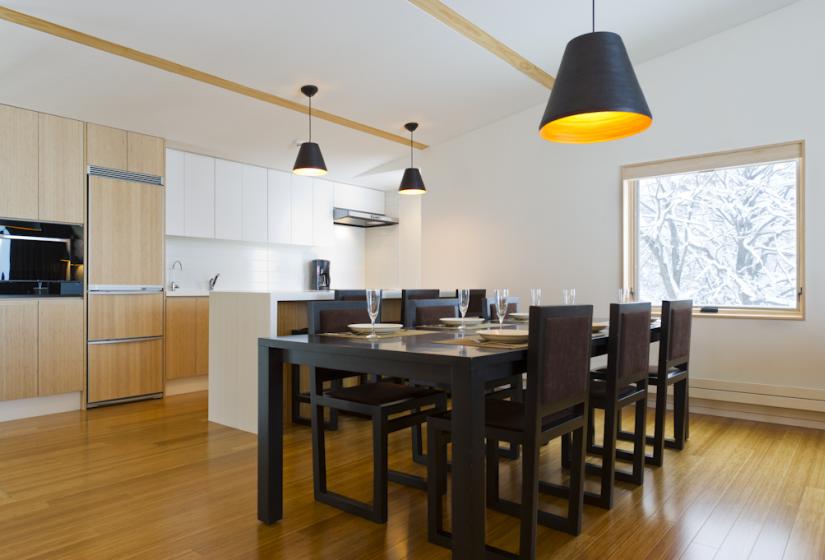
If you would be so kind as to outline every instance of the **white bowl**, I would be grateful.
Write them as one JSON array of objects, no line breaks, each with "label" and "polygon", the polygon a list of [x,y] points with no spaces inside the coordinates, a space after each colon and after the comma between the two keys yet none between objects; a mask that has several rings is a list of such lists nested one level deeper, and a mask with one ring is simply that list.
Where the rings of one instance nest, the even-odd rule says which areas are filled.
[{"label": "white bowl", "polygon": [[526,330],[488,329],[479,331],[477,333],[484,341],[514,343],[520,343],[527,342],[529,337],[529,332]]},{"label": "white bowl", "polygon": [[[403,328],[403,324],[385,323],[375,323],[375,334],[386,334],[399,331]],[[357,334],[370,334],[372,331],[372,325],[368,323],[362,324],[351,324],[347,326],[351,331]]]}]

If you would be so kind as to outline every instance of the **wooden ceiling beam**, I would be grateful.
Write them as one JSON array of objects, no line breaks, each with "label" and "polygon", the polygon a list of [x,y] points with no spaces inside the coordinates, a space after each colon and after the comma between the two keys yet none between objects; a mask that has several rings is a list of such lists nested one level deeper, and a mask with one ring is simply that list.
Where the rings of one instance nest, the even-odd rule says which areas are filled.
[{"label": "wooden ceiling beam", "polygon": [[503,60],[521,72],[549,89],[553,87],[555,78],[485,31],[449,7],[439,0],[409,0],[409,2]]},{"label": "wooden ceiling beam", "polygon": [[[32,16],[0,6],[0,19],[61,38],[181,76],[217,87],[284,108],[305,114],[307,109],[306,105],[211,74],[153,55],[112,42]],[[317,118],[370,135],[408,146],[410,142],[410,138],[389,132],[328,112],[313,108],[313,117]],[[414,141],[413,146],[420,150],[426,149],[428,145]]]}]

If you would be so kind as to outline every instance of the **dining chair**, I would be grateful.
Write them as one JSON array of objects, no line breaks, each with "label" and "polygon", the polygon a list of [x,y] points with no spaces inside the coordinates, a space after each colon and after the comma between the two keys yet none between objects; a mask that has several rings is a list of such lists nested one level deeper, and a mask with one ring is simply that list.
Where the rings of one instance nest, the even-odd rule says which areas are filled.
[{"label": "dining chair", "polygon": [[[487,289],[470,289],[469,304],[466,313],[466,317],[484,317],[484,298],[486,298]],[[457,288],[455,296],[457,299],[459,296],[459,291]]]},{"label": "dining chair", "polygon": [[[494,322],[498,322],[498,313],[496,307],[496,302],[494,297],[490,298],[485,297],[483,300],[483,308],[485,320]],[[509,296],[508,299],[507,313],[518,312],[519,298],[514,296]]]},{"label": "dining chair", "polygon": [[[310,368],[310,393],[312,412],[313,464],[314,492],[316,500],[378,523],[384,523],[387,519],[388,480],[422,489],[426,489],[426,481],[421,477],[388,469],[388,434],[407,428],[421,425],[431,413],[446,410],[447,400],[446,394],[433,388],[381,381],[370,381],[347,387],[337,385],[328,390],[324,389],[324,382],[340,380],[342,376],[352,377],[353,373],[321,368]],[[373,427],[373,497],[370,505],[329,490],[327,482],[325,439],[325,426],[322,420],[325,408],[357,414],[371,419]],[[346,332],[350,323],[369,322],[366,307],[363,301],[320,301],[307,304],[310,310],[308,332],[312,334]]]},{"label": "dining chair", "polygon": [[[651,307],[649,303],[630,303],[626,304],[611,304],[608,340],[608,366],[591,372],[590,396],[588,414],[587,452],[602,456],[601,466],[586,464],[586,472],[601,475],[600,493],[585,492],[585,502],[608,509],[612,507],[615,480],[641,485],[644,477],[645,438],[650,345],[650,321]],[[635,423],[632,435],[633,454],[619,454],[632,461],[632,471],[628,473],[616,469],[618,425],[618,418],[623,407],[635,404]],[[596,408],[604,410],[603,427],[603,442],[601,446],[595,445],[594,412]],[[563,465],[569,464],[565,450],[568,446],[563,442]]]},{"label": "dining chair", "polygon": [[412,299],[407,301],[402,319],[405,328],[413,328],[425,325],[438,325],[440,319],[446,317],[459,317],[459,303],[457,298],[445,298],[425,299],[421,299]]},{"label": "dining chair", "polygon": [[[486,444],[486,494],[489,507],[520,518],[519,558],[535,559],[537,523],[575,535],[581,532],[584,490],[585,440],[590,379],[591,329],[593,309],[589,304],[580,306],[530,307],[527,359],[527,395],[524,403],[491,399],[486,400],[485,430]],[[428,534],[430,542],[450,547],[451,534],[443,528],[443,497],[446,492],[447,462],[447,445],[452,436],[450,411],[428,419]],[[500,497],[497,449],[498,441],[508,441],[521,445],[523,449],[521,469],[522,486],[520,504]],[[566,452],[571,465],[569,482],[567,486],[540,481],[540,448],[552,439],[572,437],[572,445]],[[568,502],[567,514],[563,516],[539,509],[538,492],[566,498]],[[493,557],[513,557],[512,553],[487,546]]]},{"label": "dining chair", "polygon": [[348,290],[350,289],[343,290],[336,289],[334,292],[334,300],[341,301],[366,301],[366,289],[358,290]]},{"label": "dining chair", "polygon": [[402,323],[405,323],[407,301],[408,302],[412,300],[429,299],[436,299],[440,297],[440,289],[402,289],[400,307],[400,318]]},{"label": "dining chair", "polygon": [[[645,463],[660,467],[663,463],[664,447],[681,451],[689,435],[689,365],[693,304],[692,300],[662,301],[661,326],[658,360],[657,364],[649,367],[648,384],[656,387],[654,436],[646,436],[646,443],[653,446],[652,455],[645,455]],[[674,435],[673,440],[665,437],[665,419],[668,389],[673,384]],[[619,431],[619,439],[627,440],[633,437],[631,433]],[[618,458],[628,458],[624,453],[617,453]]]}]

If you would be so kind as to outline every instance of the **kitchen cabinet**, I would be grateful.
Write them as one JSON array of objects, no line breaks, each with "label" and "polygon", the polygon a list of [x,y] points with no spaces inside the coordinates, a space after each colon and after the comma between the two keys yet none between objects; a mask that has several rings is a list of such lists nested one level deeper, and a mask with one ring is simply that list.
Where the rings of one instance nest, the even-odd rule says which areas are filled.
[{"label": "kitchen cabinet", "polygon": [[164,177],[165,172],[164,151],[165,144],[164,140],[160,138],[129,131],[127,134],[127,165],[126,169],[129,171]]},{"label": "kitchen cabinet", "polygon": [[184,153],[176,150],[167,149],[165,160],[166,167],[165,176],[166,197],[165,202],[166,209],[165,230],[167,235],[185,236],[185,216]]},{"label": "kitchen cabinet", "polygon": [[110,343],[88,344],[88,402],[92,404],[100,402],[156,394],[163,392],[163,340],[159,338],[149,338]]},{"label": "kitchen cabinet", "polygon": [[10,106],[0,105],[0,217],[31,219],[38,219],[38,113]]},{"label": "kitchen cabinet", "polygon": [[313,223],[314,212],[313,201],[313,178],[293,174],[291,184],[291,243],[298,245],[312,245],[314,228]]},{"label": "kitchen cabinet", "polygon": [[385,192],[377,190],[340,183],[335,183],[334,194],[334,205],[335,207],[380,214],[385,213]]},{"label": "kitchen cabinet", "polygon": [[88,337],[90,341],[159,336],[164,335],[163,322],[164,295],[160,292],[147,294],[90,293],[88,302],[89,330]]},{"label": "kitchen cabinet", "polygon": [[84,391],[85,382],[85,370],[84,307],[82,298],[57,298],[38,301],[38,395],[42,396]]},{"label": "kitchen cabinet", "polygon": [[204,375],[208,375],[208,297],[168,297],[166,304],[166,343],[165,370],[167,379],[174,379]]},{"label": "kitchen cabinet", "polygon": [[282,171],[268,170],[268,241],[272,243],[291,244],[292,218],[292,210],[291,187],[292,175]]},{"label": "kitchen cabinet", "polygon": [[91,177],[89,184],[89,219],[88,230],[89,260],[87,268],[90,285],[145,285],[162,286],[164,282],[164,244],[163,211],[164,189],[155,185],[136,183],[100,177]]},{"label": "kitchen cabinet", "polygon": [[38,300],[27,300],[23,301],[0,301],[0,372],[0,400],[28,398],[37,396],[38,318]]},{"label": "kitchen cabinet", "polygon": [[243,179],[242,198],[243,215],[242,220],[242,237],[244,241],[266,242],[268,237],[267,169],[249,165],[242,165],[242,172]]},{"label": "kitchen cabinet", "polygon": [[79,224],[84,222],[86,177],[84,165],[84,124],[78,121],[41,113],[38,117],[38,219],[46,221],[65,222]]},{"label": "kitchen cabinet", "polygon": [[244,187],[245,166],[239,163],[217,159],[215,165],[215,237],[219,239],[240,240],[244,239],[244,199],[242,195]]},{"label": "kitchen cabinet", "polygon": [[333,207],[334,205],[334,183],[325,180],[315,179],[313,187],[313,245],[331,245],[334,241]]},{"label": "kitchen cabinet", "polygon": [[128,166],[128,143],[126,131],[110,127],[89,123],[87,123],[87,160],[90,165],[122,170],[126,170]]},{"label": "kitchen cabinet", "polygon": [[184,232],[186,236],[211,238],[215,238],[215,158],[189,153],[184,153]]}]

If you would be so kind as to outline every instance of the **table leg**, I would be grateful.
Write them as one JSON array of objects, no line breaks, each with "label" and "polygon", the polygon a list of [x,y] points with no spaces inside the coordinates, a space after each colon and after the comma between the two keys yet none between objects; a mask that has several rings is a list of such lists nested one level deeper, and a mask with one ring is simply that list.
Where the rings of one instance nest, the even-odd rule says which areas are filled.
[{"label": "table leg", "polygon": [[453,449],[452,470],[453,478],[452,501],[452,529],[453,535],[452,554],[453,558],[465,560],[485,558],[485,511],[484,438],[485,396],[484,383],[474,378],[469,368],[453,371],[452,392],[452,433]]},{"label": "table leg", "polygon": [[258,397],[258,520],[270,524],[280,520],[283,515],[283,363],[283,351],[259,345],[258,358],[259,362]]}]

